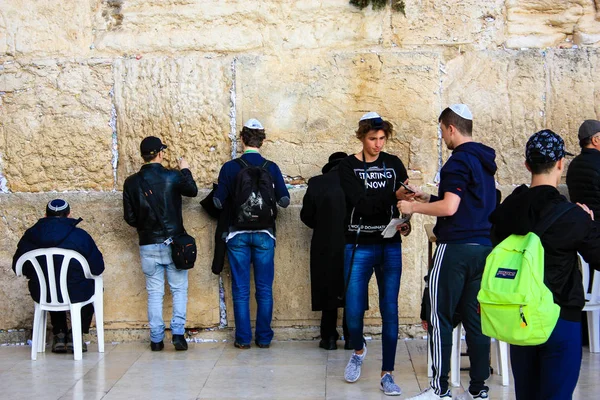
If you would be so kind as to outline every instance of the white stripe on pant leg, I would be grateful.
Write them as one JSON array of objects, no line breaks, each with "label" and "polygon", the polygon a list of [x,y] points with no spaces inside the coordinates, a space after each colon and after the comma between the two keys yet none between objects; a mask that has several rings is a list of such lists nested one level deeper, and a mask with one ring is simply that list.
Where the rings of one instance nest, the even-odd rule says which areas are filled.
[{"label": "white stripe on pant leg", "polygon": [[447,244],[441,244],[436,253],[436,255],[430,276],[429,285],[429,291],[431,308],[430,321],[432,325],[432,336],[431,341],[433,349],[432,350],[432,363],[435,371],[433,376],[431,385],[436,391],[440,391],[440,380],[442,364],[442,348],[440,327],[439,318],[437,312],[438,307],[437,298],[437,293],[441,266]]}]

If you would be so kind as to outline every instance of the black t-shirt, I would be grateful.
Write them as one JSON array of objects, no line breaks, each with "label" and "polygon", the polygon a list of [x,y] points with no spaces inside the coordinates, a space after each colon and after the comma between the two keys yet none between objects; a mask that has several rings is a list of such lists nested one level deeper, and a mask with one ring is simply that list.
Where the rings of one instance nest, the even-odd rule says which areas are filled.
[{"label": "black t-shirt", "polygon": [[396,206],[397,200],[395,192],[408,177],[406,169],[400,159],[382,151],[374,162],[363,162],[352,155],[341,161],[339,169],[341,184],[346,197],[346,216],[345,221],[346,243],[354,243],[356,239],[356,233],[360,224],[360,233],[357,243],[366,244],[376,244],[388,240],[397,242],[401,241],[399,233],[392,238],[384,240],[381,234],[392,218],[400,216]]}]

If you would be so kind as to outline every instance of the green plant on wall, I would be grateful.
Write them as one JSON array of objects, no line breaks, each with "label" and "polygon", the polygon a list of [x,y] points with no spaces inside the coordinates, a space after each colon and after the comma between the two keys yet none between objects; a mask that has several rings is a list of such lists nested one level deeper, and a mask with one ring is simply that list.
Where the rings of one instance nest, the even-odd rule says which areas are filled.
[{"label": "green plant on wall", "polygon": [[[388,2],[388,0],[350,0],[350,4],[359,8],[362,9],[366,8],[369,4],[372,4],[374,10],[378,10],[384,8]],[[391,0],[391,6],[392,10],[399,12],[405,13],[405,4],[403,0]]]}]

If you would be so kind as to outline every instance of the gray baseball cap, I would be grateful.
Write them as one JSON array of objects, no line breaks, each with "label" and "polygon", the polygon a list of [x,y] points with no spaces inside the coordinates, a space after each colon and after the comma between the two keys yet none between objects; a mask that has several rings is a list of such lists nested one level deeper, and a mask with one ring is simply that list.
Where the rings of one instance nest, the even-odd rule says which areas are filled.
[{"label": "gray baseball cap", "polygon": [[587,138],[591,137],[597,133],[600,133],[600,121],[596,120],[585,120],[580,127],[578,132],[578,136],[579,140],[587,139]]}]

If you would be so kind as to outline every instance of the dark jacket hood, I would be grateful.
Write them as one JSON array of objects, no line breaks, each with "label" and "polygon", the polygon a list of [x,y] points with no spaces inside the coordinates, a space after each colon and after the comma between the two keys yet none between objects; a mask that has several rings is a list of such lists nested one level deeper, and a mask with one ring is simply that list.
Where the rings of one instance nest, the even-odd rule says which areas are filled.
[{"label": "dark jacket hood", "polygon": [[490,215],[490,221],[502,230],[508,228],[516,234],[520,235],[524,235],[534,230],[536,223],[545,217],[552,205],[566,201],[565,197],[561,195],[555,187],[547,185],[530,188],[524,184],[514,190],[496,210]]},{"label": "dark jacket hood", "polygon": [[453,154],[463,152],[473,155],[481,162],[483,168],[493,176],[497,170],[497,166],[495,162],[495,157],[496,157],[494,149],[483,144],[476,142],[467,142],[460,145],[454,149]]},{"label": "dark jacket hood", "polygon": [[77,219],[62,217],[47,217],[39,219],[36,224],[27,231],[27,240],[31,243],[40,248],[59,247],[58,245],[71,233],[77,224],[83,220],[81,218]]}]

